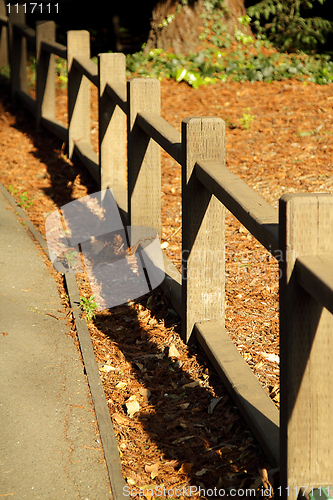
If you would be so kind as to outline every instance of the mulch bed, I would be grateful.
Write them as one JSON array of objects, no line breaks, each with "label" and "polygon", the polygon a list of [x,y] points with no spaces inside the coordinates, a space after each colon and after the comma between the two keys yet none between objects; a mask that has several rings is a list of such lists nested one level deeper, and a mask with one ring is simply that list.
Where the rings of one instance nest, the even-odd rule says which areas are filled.
[{"label": "mulch bed", "polygon": [[[159,289],[129,304],[98,312],[88,324],[118,442],[124,476],[130,488],[161,485],[162,498],[176,497],[162,490],[187,488],[191,485],[206,488],[256,488],[258,495],[263,484],[267,486],[266,471],[270,467],[243,419],[205,357],[197,346],[185,346],[180,339],[180,320]],[[227,123],[226,140],[227,166],[275,208],[281,195],[287,192],[333,192],[332,162],[333,142],[333,87],[290,80],[270,83],[222,83],[194,90],[185,84],[168,81],[162,82],[162,116],[178,130],[183,119],[188,116],[221,116]],[[228,211],[226,221],[226,330],[275,404],[279,407],[279,356],[278,266],[276,261]],[[9,103],[8,87],[1,86],[0,130],[1,134],[0,180],[14,195],[41,233],[45,235],[45,218],[59,207],[75,199],[97,191],[98,187],[83,167],[68,160],[63,145],[45,130],[37,132],[32,118],[20,107],[14,110]],[[166,253],[180,271],[181,263],[181,173],[179,165],[162,151],[162,242],[168,242]],[[96,149],[98,136],[97,94],[92,89],[92,141]],[[65,121],[67,116],[65,91],[57,89],[57,117]],[[92,294],[86,274],[77,274],[80,295],[88,297]],[[61,276],[53,270],[66,310],[70,313]],[[244,113],[255,115],[248,131],[244,129],[241,122]],[[210,493],[200,494],[192,490],[191,498],[215,498]]]}]

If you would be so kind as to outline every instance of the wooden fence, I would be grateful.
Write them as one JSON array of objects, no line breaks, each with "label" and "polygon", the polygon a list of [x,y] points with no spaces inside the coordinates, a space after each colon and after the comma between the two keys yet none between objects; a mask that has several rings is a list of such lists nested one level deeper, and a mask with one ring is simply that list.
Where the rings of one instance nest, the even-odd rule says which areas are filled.
[{"label": "wooden fence", "polygon": [[[121,213],[127,224],[149,226],[161,233],[161,181],[160,146],[182,166],[182,211],[183,225],[182,250],[182,276],[169,259],[164,255],[166,277],[162,285],[182,320],[182,336],[185,343],[195,336],[224,382],[273,466],[280,467],[280,486],[275,493],[282,498],[296,498],[301,487],[327,487],[333,484],[333,445],[331,441],[333,406],[333,275],[333,196],[329,194],[285,194],[280,200],[278,212],[225,166],[225,125],[222,119],[213,117],[183,119],[181,134],[160,116],[160,82],[155,79],[133,79],[126,82],[125,57],[122,53],[98,55],[98,67],[90,59],[90,40],[88,31],[68,31],[67,46],[55,42],[55,24],[51,21],[37,23],[35,31],[24,25],[24,15],[20,9],[7,18],[4,10],[0,10],[1,39],[0,44],[2,62],[6,60],[7,36],[11,69],[12,98],[23,102],[35,116],[37,127],[44,126],[68,144],[70,158],[77,156],[88,169],[101,188],[112,188]],[[226,207],[279,262],[280,272],[280,339],[281,407],[280,414],[225,332],[224,212]],[[55,55],[68,60],[68,127],[55,119]],[[99,89],[99,154],[95,153],[90,144],[90,100],[89,81]],[[27,94],[26,58],[26,40],[35,44],[37,66],[36,101]]]}]

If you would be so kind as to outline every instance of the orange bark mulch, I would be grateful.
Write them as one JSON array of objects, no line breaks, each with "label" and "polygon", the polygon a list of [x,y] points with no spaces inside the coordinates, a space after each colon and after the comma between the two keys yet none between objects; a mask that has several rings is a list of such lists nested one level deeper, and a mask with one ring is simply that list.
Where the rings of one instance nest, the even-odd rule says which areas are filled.
[{"label": "orange bark mulch", "polygon": [[[258,496],[263,485],[267,485],[266,471],[270,466],[223,385],[198,347],[184,345],[180,339],[180,320],[161,292],[158,290],[129,304],[100,312],[88,324],[120,451],[124,476],[130,489],[159,485],[162,493],[159,497],[166,498],[186,497],[189,487],[236,489],[256,488]],[[332,162],[333,142],[333,87],[289,81],[270,83],[221,83],[194,90],[185,84],[168,81],[162,82],[162,116],[178,130],[185,116],[221,116],[227,123],[226,138],[227,166],[277,209],[279,196],[287,192],[333,192]],[[275,404],[279,407],[279,358],[278,263],[228,211],[226,221],[226,330]],[[72,200],[97,191],[98,187],[82,167],[69,161],[60,142],[46,131],[36,131],[32,118],[20,108],[14,111],[8,103],[8,89],[3,85],[0,106],[0,129],[1,135],[0,180],[15,196],[41,233],[45,235],[45,218],[53,211]],[[162,151],[162,242],[168,242],[166,252],[180,271],[181,263],[181,167]],[[98,135],[97,94],[92,89],[92,142],[96,148]],[[57,89],[57,116],[65,122],[67,113],[65,91]],[[77,279],[81,295],[88,297],[91,291],[86,275],[78,274]],[[54,272],[65,306],[69,312],[61,275]],[[211,491],[196,493],[192,489],[191,498],[214,498]],[[244,114],[254,115],[247,131],[242,124]],[[29,208],[26,198],[33,203]]]}]

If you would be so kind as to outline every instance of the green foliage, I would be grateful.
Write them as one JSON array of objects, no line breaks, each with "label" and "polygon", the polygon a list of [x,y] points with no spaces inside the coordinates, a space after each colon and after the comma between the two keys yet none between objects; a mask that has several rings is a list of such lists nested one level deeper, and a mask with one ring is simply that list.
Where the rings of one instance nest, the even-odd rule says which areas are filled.
[{"label": "green foliage", "polygon": [[8,65],[6,66],[0,67],[0,83],[8,83],[8,82],[10,78],[10,66]]},{"label": "green foliage", "polygon": [[244,45],[250,44],[254,43],[254,40],[252,36],[243,34],[241,31],[236,28],[235,28],[234,32],[234,36],[237,41],[242,43]]},{"label": "green foliage", "polygon": [[8,190],[9,192],[13,197],[16,196],[17,192],[17,190],[12,187],[14,186],[10,185],[9,184]]},{"label": "green foliage", "polygon": [[73,251],[69,251],[64,254],[64,257],[67,261],[68,265],[70,268],[74,268],[76,266],[77,262],[76,257],[78,256],[78,252],[75,250],[71,250]]},{"label": "green foliage", "polygon": [[56,60],[56,75],[58,79],[60,88],[63,89],[63,88],[67,88],[68,80],[67,60],[57,57]]},{"label": "green foliage", "polygon": [[240,123],[242,128],[247,131],[249,131],[250,127],[251,124],[255,117],[252,115],[248,113],[245,113],[245,111],[250,111],[250,108],[246,108],[242,111],[244,111],[242,118],[240,119]]},{"label": "green foliage", "polygon": [[20,201],[18,201],[18,205],[20,205],[23,209],[27,209],[31,207],[33,205],[33,201],[29,200],[28,194],[27,191],[24,192],[20,194],[19,195]]},{"label": "green foliage", "polygon": [[322,84],[327,84],[333,82],[333,63],[327,55],[308,55],[304,53],[290,54],[282,54],[274,51],[270,56],[261,51],[261,42],[257,42],[248,49],[243,46],[234,50],[219,50],[218,48],[210,47],[197,52],[184,55],[178,55],[166,52],[161,49],[152,50],[146,55],[140,52],[127,56],[127,76],[137,76],[173,79],[179,82],[184,81],[196,89],[201,85],[214,83],[218,81],[259,81],[268,82],[285,79],[296,78],[301,81]]},{"label": "green foliage", "polygon": [[[305,18],[301,16],[304,9],[313,9],[313,3],[308,0],[261,0],[260,2],[248,8],[248,13],[251,18],[255,18],[253,24],[258,38],[267,39],[275,45],[279,50],[286,51],[293,51],[300,50],[304,51],[315,50],[319,44],[324,44],[328,34],[333,31],[333,23],[319,17]],[[318,0],[319,4],[323,4],[326,0]]]},{"label": "green foliage", "polygon": [[28,192],[27,191],[18,194],[18,191],[11,185],[9,185],[8,190],[10,194],[14,197],[18,196],[19,197],[19,201],[17,201],[17,204],[22,207],[20,208],[26,209],[30,208],[33,204],[33,201],[29,200]]},{"label": "green foliage", "polygon": [[224,0],[206,0],[204,3],[204,10],[201,16],[203,18],[204,30],[199,36],[199,40],[203,41],[207,40],[219,48],[229,48],[232,42],[232,38],[228,32],[222,18],[229,16],[230,10],[224,6]]},{"label": "green foliage", "polygon": [[84,312],[85,312],[87,321],[89,321],[93,318],[95,317],[94,311],[100,304],[96,302],[95,301],[96,294],[93,294],[88,298],[80,296],[80,304]]}]

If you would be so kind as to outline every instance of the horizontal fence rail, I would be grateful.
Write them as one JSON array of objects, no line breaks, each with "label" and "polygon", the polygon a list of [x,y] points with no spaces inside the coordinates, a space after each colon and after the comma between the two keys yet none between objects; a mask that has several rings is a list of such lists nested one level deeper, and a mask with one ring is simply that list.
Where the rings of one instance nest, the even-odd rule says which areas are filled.
[{"label": "horizontal fence rail", "polygon": [[224,166],[215,162],[198,162],[196,166],[196,175],[202,184],[223,203],[228,210],[235,216],[264,247],[271,252],[274,258],[279,247],[278,234],[278,211],[276,210],[237,176]]},{"label": "horizontal fence rail", "polygon": [[[227,387],[273,466],[280,467],[281,498],[295,499],[301,486],[317,487],[331,485],[333,476],[333,447],[330,443],[333,400],[330,393],[333,382],[331,363],[333,356],[333,196],[329,194],[283,195],[278,212],[225,166],[225,124],[219,117],[187,118],[183,120],[181,133],[160,116],[160,82],[154,79],[133,79],[126,83],[126,63],[124,54],[99,54],[97,67],[91,60],[89,33],[85,31],[68,31],[67,47],[55,41],[55,27],[52,21],[37,24],[35,31],[25,26],[22,11],[7,18],[0,0],[1,58],[6,60],[4,36],[8,36],[13,99],[20,99],[36,117],[36,127],[44,126],[68,144],[70,158],[77,156],[88,169],[101,189],[112,188],[123,220],[126,224],[151,226],[161,235],[161,179],[160,146],[182,166],[182,274],[164,254],[165,279],[162,286],[182,320],[182,338],[186,342],[195,337],[199,342]],[[226,333],[224,325],[225,311],[225,244],[224,225],[226,207],[278,261],[280,269],[280,326],[281,407],[280,414]],[[55,119],[55,72],[54,55],[68,59],[68,127]],[[99,153],[95,154],[90,141],[90,96],[89,81],[99,90]],[[26,67],[26,39],[36,45],[37,75],[37,99],[32,99],[27,90]]]},{"label": "horizontal fence rail", "polygon": [[67,59],[67,47],[59,43],[55,42],[46,41],[42,40],[41,45],[42,50],[49,52],[51,54],[53,54],[64,59]]}]

